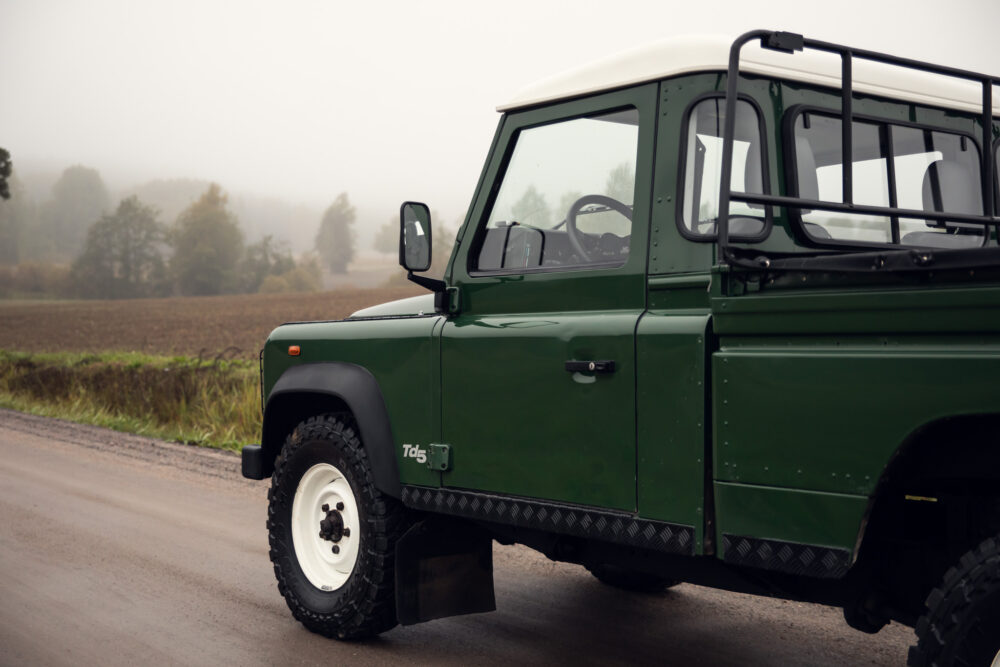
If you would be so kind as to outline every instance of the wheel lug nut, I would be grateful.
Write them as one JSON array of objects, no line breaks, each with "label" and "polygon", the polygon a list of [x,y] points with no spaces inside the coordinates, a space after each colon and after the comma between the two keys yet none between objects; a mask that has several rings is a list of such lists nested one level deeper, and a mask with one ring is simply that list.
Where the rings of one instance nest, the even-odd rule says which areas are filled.
[{"label": "wheel lug nut", "polygon": [[335,554],[339,554],[340,548],[338,545],[333,545],[332,549],[332,553]]},{"label": "wheel lug nut", "polygon": [[350,536],[351,532],[349,527],[345,527],[343,530],[343,536],[347,537]]},{"label": "wheel lug nut", "polygon": [[338,502],[336,505],[336,509],[341,512],[344,508],[344,504],[342,502]]},{"label": "wheel lug nut", "polygon": [[323,506],[322,504],[321,510],[324,512],[328,512],[329,510],[329,506],[328,504],[324,504]]}]

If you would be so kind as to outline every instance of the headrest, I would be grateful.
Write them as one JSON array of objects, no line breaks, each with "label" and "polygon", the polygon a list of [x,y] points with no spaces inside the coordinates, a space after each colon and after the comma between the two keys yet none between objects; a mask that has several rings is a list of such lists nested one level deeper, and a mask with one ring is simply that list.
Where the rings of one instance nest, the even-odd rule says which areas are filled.
[{"label": "headrest", "polygon": [[[795,152],[798,187],[797,196],[804,199],[819,200],[819,192],[816,161],[811,145],[805,137],[795,136]],[[801,210],[802,215],[809,213],[809,210]]]},{"label": "headrest", "polygon": [[[751,141],[747,151],[746,162],[744,172],[744,192],[752,194],[763,194],[763,170],[761,148],[761,141]],[[752,209],[763,209],[764,205],[754,204],[746,204]]]},{"label": "headrest", "polygon": [[929,166],[923,178],[922,191],[923,206],[925,210],[974,215],[983,215],[981,185],[976,175],[966,166],[956,162],[946,161],[937,161]]}]

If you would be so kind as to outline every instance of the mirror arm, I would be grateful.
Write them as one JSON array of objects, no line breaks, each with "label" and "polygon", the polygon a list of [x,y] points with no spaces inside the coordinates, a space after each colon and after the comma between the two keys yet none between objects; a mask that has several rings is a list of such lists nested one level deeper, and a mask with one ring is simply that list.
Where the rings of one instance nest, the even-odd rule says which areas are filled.
[{"label": "mirror arm", "polygon": [[416,275],[411,271],[408,271],[407,275],[407,279],[435,293],[447,292],[447,285],[444,281],[430,278],[424,276]]},{"label": "mirror arm", "polygon": [[458,288],[454,287],[449,288],[444,281],[416,275],[411,271],[407,274],[407,279],[434,292],[434,309],[437,314],[449,315],[457,313],[458,309],[457,302]]}]

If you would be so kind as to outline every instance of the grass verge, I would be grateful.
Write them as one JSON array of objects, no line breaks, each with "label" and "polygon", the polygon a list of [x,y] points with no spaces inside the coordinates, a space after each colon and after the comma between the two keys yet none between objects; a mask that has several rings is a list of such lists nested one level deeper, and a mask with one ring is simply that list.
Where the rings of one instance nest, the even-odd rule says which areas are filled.
[{"label": "grass verge", "polygon": [[260,403],[258,370],[254,362],[243,360],[206,360],[183,357],[160,357],[134,353],[81,354],[77,353],[23,353],[0,350],[0,406],[34,414],[65,419],[163,439],[233,450],[258,439],[260,428]]}]

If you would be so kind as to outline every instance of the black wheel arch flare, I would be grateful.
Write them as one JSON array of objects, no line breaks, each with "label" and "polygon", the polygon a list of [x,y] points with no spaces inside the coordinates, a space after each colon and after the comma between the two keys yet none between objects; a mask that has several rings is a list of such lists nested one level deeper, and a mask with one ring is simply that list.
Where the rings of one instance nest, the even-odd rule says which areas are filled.
[{"label": "black wheel arch flare", "polygon": [[401,490],[395,445],[385,401],[376,378],[365,367],[345,362],[321,362],[297,365],[286,370],[274,384],[265,402],[262,431],[263,473],[267,477],[273,472],[274,462],[287,436],[298,423],[307,417],[326,412],[349,411],[357,422],[360,438],[366,450],[376,486],[382,492],[394,498],[400,498]]}]

